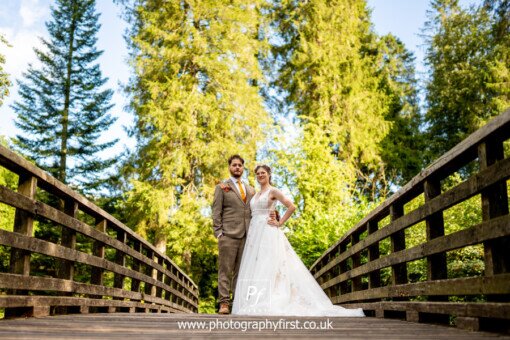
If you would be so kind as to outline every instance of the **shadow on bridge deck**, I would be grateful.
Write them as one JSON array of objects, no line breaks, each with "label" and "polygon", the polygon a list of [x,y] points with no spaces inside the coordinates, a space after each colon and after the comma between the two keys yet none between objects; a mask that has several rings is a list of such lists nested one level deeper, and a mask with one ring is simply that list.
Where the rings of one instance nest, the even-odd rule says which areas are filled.
[{"label": "shadow on bridge deck", "polygon": [[[453,327],[407,322],[398,320],[374,318],[338,318],[316,317],[311,318],[299,317],[251,317],[196,314],[140,314],[113,313],[109,314],[84,314],[66,315],[37,318],[0,320],[0,338],[5,339],[111,339],[130,338],[153,339],[194,338],[198,339],[209,338],[235,339],[240,338],[303,338],[366,339],[453,339],[510,338],[500,334],[464,331]],[[310,328],[315,325],[316,329],[303,329],[305,325]],[[302,329],[296,329],[298,325]]]}]

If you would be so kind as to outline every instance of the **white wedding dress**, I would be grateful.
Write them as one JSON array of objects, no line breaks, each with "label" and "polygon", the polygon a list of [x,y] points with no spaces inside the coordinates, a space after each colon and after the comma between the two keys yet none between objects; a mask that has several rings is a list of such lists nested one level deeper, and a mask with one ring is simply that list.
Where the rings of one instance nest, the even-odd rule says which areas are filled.
[{"label": "white wedding dress", "polygon": [[311,316],[334,316],[357,317],[365,316],[362,309],[346,309],[342,307],[333,305],[320,286],[302,262],[291,246],[282,230],[267,224],[269,213],[274,207],[276,201],[269,202],[269,190],[261,194],[257,194],[250,202],[252,216],[239,271],[232,310],[232,314],[243,315]]}]

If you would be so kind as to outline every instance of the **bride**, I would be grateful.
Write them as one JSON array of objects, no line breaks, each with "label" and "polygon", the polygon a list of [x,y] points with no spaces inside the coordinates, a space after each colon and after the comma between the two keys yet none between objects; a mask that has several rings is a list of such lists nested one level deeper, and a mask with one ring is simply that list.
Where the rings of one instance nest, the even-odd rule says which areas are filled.
[{"label": "bride", "polygon": [[[342,307],[333,305],[325,293],[294,251],[280,227],[286,222],[295,210],[294,204],[277,189],[271,186],[271,169],[266,165],[260,165],[255,168],[256,177],[261,189],[251,200],[250,204],[252,213],[252,217],[240,266],[235,292],[232,314],[245,315],[276,315],[299,316],[364,316],[362,309],[346,309]],[[279,222],[269,218],[269,213],[274,210],[277,200],[286,206],[287,210]]]}]

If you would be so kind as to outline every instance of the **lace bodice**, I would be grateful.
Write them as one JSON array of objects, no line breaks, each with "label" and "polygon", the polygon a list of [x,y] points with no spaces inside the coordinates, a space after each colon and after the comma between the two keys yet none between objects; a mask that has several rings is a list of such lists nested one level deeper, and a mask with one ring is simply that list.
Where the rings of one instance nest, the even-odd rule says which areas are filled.
[{"label": "lace bodice", "polygon": [[270,211],[274,209],[276,204],[276,200],[270,201],[269,198],[269,193],[271,189],[265,190],[267,191],[257,193],[250,201],[250,205],[252,213],[252,216],[262,215],[264,216],[268,216]]}]

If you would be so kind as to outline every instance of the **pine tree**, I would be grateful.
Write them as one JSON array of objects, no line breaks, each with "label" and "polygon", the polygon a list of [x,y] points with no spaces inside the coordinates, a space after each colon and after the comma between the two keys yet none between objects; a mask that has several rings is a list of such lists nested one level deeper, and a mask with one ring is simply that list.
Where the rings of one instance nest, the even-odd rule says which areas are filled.
[{"label": "pine tree", "polygon": [[104,180],[98,176],[114,163],[115,159],[101,160],[98,153],[114,145],[118,140],[103,142],[98,141],[104,131],[108,130],[115,120],[108,112],[112,106],[110,102],[113,91],[101,89],[108,79],[103,78],[97,60],[102,53],[96,49],[97,33],[100,27],[94,0],[58,0],[52,10],[52,18],[46,25],[50,36],[48,40],[42,39],[44,49],[35,49],[36,56],[42,65],[38,68],[30,65],[22,80],[18,81],[20,100],[12,106],[17,114],[16,126],[24,132],[17,136],[16,144],[19,150],[61,181],[75,186],[86,192],[96,189]]},{"label": "pine tree", "polygon": [[427,45],[426,62],[431,72],[426,85],[427,105],[426,122],[429,128],[427,132],[429,141],[428,160],[431,161],[444,153],[482,126],[489,120],[510,106],[510,92],[508,84],[510,80],[510,51],[508,33],[508,1],[491,1],[492,6],[481,6],[462,9],[457,0],[434,0],[432,4],[432,8],[426,28],[429,35]]},{"label": "pine tree", "polygon": [[[4,71],[5,57],[4,55],[0,53],[0,106],[2,106],[4,98],[9,95],[9,88],[11,84],[8,74]],[[0,35],[0,46],[3,45],[8,47],[9,46],[6,39],[5,38],[1,33]]]}]

